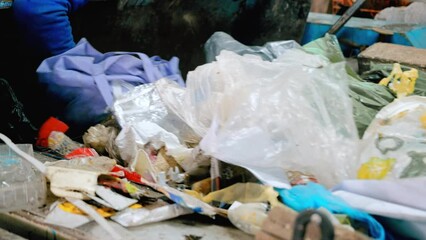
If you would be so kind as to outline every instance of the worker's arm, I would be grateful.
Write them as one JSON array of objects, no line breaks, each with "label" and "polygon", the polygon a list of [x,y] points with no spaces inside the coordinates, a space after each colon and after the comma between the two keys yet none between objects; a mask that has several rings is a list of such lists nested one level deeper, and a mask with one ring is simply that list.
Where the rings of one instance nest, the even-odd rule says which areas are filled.
[{"label": "worker's arm", "polygon": [[24,37],[26,42],[35,53],[43,57],[47,57],[59,54],[64,52],[75,46],[69,18],[69,14],[86,4],[87,0],[14,0],[12,8],[19,28]]}]

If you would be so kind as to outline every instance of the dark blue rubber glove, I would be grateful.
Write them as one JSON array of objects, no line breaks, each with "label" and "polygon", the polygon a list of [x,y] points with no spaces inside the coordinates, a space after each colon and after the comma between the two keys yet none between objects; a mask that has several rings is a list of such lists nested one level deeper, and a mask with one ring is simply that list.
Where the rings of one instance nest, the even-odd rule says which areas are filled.
[{"label": "dark blue rubber glove", "polygon": [[69,14],[86,4],[88,0],[15,0],[12,7],[18,26],[30,48],[34,50],[34,53],[44,58],[62,53],[70,49],[75,46],[71,26],[69,19]]}]

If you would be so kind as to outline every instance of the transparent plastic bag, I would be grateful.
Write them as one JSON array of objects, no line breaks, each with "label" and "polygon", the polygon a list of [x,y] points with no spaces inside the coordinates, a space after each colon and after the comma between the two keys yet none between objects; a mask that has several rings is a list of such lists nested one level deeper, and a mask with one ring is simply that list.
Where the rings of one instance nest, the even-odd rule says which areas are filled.
[{"label": "transparent plastic bag", "polygon": [[[155,83],[142,85],[137,87],[124,95],[114,103],[114,114],[122,129],[115,141],[120,153],[121,158],[130,164],[135,159],[138,149],[142,149],[145,145],[149,143],[158,150],[165,145],[168,155],[172,156],[177,160],[181,160],[187,156],[191,150],[187,147],[187,143],[191,144],[198,143],[200,138],[177,113],[182,114],[179,106],[180,99],[178,94],[173,94],[181,91],[179,86],[166,79],[161,79]],[[167,104],[177,109],[170,109],[162,97],[168,98]],[[172,104],[174,100],[177,104]]]},{"label": "transparent plastic bag", "polygon": [[267,60],[271,61],[288,50],[289,49],[300,47],[300,45],[295,40],[281,41],[269,42],[262,46],[247,46],[239,42],[233,38],[228,34],[224,32],[215,32],[207,41],[204,46],[205,55],[206,57],[206,62],[213,62],[222,50],[232,51],[241,55],[247,54],[260,56],[263,60]]},{"label": "transparent plastic bag", "polygon": [[[352,114],[352,106],[348,93],[348,77],[343,63],[326,65],[318,68],[306,67],[299,62],[292,64],[288,61],[283,63],[264,61],[254,56],[240,56],[232,52],[222,51],[215,62],[201,66],[188,75],[187,85],[195,104],[190,111],[199,110],[197,114],[204,113],[213,120],[202,122],[205,127],[210,127],[200,144],[202,150],[214,157],[223,161],[248,168],[261,180],[277,187],[289,187],[285,175],[285,171],[294,170],[313,173],[321,183],[331,187],[344,179],[355,177],[357,162],[357,133]],[[308,60],[314,56],[305,53],[304,57]]]}]

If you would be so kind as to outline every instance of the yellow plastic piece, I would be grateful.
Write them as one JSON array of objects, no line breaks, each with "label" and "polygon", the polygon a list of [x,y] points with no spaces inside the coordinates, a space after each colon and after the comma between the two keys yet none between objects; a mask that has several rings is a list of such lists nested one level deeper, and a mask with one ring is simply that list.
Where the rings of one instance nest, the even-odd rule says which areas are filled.
[{"label": "yellow plastic piece", "polygon": [[[58,205],[59,208],[64,211],[70,213],[81,215],[86,215],[85,213],[71,203],[69,202],[63,202]],[[104,207],[105,208],[98,208],[92,205],[91,205],[102,217],[107,218],[113,216],[115,213],[116,212],[112,209]]]},{"label": "yellow plastic piece", "polygon": [[397,94],[397,98],[404,97],[413,93],[415,88],[416,81],[419,75],[418,74],[418,70],[413,68],[408,71],[402,71],[401,67],[399,63],[395,63],[393,67],[393,69],[391,73],[387,78],[383,78],[379,83],[381,85],[388,86],[391,90]]},{"label": "yellow plastic piece", "polygon": [[137,203],[132,205],[128,208],[133,209],[140,209],[144,207],[140,204]]},{"label": "yellow plastic piece", "polygon": [[277,198],[279,194],[272,188],[274,187],[255,183],[238,183],[226,188],[221,190],[212,192],[205,196],[200,193],[196,191],[190,190],[185,190],[185,194],[186,193],[199,199],[207,203],[210,203],[214,201],[223,202],[231,204],[235,201],[238,201],[242,203],[263,202],[269,202],[272,207],[281,205]]},{"label": "yellow plastic piece", "polygon": [[394,158],[382,159],[381,159],[377,157],[373,157],[367,162],[362,164],[359,170],[358,171],[358,179],[373,179],[380,180],[386,177],[387,174],[392,170],[394,165],[396,161]]}]

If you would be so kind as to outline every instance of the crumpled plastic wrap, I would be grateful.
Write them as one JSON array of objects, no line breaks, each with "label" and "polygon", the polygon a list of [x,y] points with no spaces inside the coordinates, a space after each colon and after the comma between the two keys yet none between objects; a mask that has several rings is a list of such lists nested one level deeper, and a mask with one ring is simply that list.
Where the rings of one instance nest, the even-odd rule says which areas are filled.
[{"label": "crumpled plastic wrap", "polygon": [[204,46],[206,61],[207,63],[213,62],[222,50],[232,51],[241,55],[247,54],[260,56],[264,60],[271,61],[288,50],[300,46],[297,42],[293,40],[283,41],[267,42],[264,46],[247,46],[237,41],[228,34],[224,32],[215,32],[207,41]]},{"label": "crumpled plastic wrap", "polygon": [[228,212],[228,217],[232,224],[241,230],[251,235],[255,235],[256,233],[260,231],[263,223],[267,218],[268,209],[268,205],[263,203],[250,203],[242,204],[236,201],[230,208]]},{"label": "crumpled plastic wrap", "polygon": [[105,126],[101,124],[97,124],[97,125],[90,127],[83,136],[84,144],[93,148],[101,155],[108,155],[112,158],[116,159],[120,159],[118,149],[115,144],[115,140],[118,134],[118,129],[110,126]]},{"label": "crumpled plastic wrap", "polygon": [[392,179],[422,177],[426,177],[426,153],[425,148],[426,136],[425,132],[426,126],[426,98],[418,96],[410,96],[396,100],[381,110],[365,133],[363,138],[360,158],[362,162],[358,170],[358,178],[365,179]]},{"label": "crumpled plastic wrap", "polygon": [[[312,173],[326,186],[332,186],[342,180],[355,177],[355,171],[357,164],[357,133],[352,114],[352,106],[348,93],[348,78],[344,64],[330,64],[319,68],[307,67],[299,62],[284,61],[284,63],[264,61],[258,57],[250,55],[240,56],[232,52],[222,51],[215,62],[201,66],[188,74],[187,85],[189,97],[193,98],[193,107],[188,103],[189,111],[198,115],[195,121],[188,121],[193,128],[193,123],[198,123],[201,127],[193,129],[198,133],[202,130],[207,131],[200,144],[201,148],[207,154],[226,162],[245,167],[250,170],[261,180],[277,187],[289,187],[285,177],[285,171],[294,170]],[[308,60],[316,57],[306,53],[299,53]]]},{"label": "crumpled plastic wrap", "polygon": [[129,163],[135,160],[138,149],[142,148],[149,143],[158,150],[162,147],[166,145],[167,154],[173,156],[176,160],[185,158],[192,151],[187,147],[186,143],[198,143],[200,137],[173,111],[168,108],[162,98],[163,93],[165,97],[169,93],[176,97],[174,100],[179,102],[179,97],[172,93],[177,89],[179,92],[179,87],[166,79],[162,79],[152,84],[147,84],[139,86],[119,99],[114,104],[114,114],[123,129],[116,138],[116,145],[120,151],[120,155],[123,160]]},{"label": "crumpled plastic wrap", "polygon": [[[162,79],[154,83],[142,85],[137,87],[130,92],[124,95],[114,103],[114,114],[121,127],[132,125],[138,123],[149,122],[155,125],[174,135],[179,139],[185,142],[195,143],[199,141],[199,137],[195,135],[191,128],[174,113],[174,111],[170,111],[163,101],[162,97],[168,90],[172,91],[176,88],[181,89],[177,84],[166,79]],[[180,100],[175,98],[174,100]]]}]

